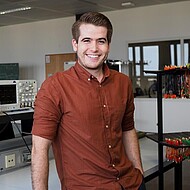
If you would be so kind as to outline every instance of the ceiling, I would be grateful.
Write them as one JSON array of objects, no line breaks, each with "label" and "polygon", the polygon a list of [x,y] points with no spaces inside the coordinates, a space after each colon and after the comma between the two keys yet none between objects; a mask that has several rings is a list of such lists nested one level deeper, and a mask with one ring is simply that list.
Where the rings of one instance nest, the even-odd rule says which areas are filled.
[{"label": "ceiling", "polygon": [[32,9],[25,11],[13,12],[6,14],[0,14],[0,27],[3,26],[18,24],[44,20],[53,19],[72,16],[83,13],[89,11],[96,11],[101,12],[119,10],[138,7],[153,5],[169,3],[178,2],[182,1],[174,0],[131,0],[132,4],[133,5],[125,6],[120,5],[124,2],[130,2],[127,0],[0,0],[0,12],[29,6]]}]

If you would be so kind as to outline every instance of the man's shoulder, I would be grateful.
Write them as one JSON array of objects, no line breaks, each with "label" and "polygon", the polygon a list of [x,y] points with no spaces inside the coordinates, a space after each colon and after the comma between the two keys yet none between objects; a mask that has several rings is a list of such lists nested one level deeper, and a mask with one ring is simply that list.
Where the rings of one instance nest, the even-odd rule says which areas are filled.
[{"label": "man's shoulder", "polygon": [[73,67],[72,67],[68,69],[63,71],[59,71],[55,73],[47,79],[45,80],[50,81],[54,81],[61,80],[65,78],[73,77],[74,75],[74,71]]},{"label": "man's shoulder", "polygon": [[127,74],[120,72],[119,72],[115,70],[109,70],[111,71],[111,75],[114,77],[116,77],[120,78],[124,80],[129,80],[129,76]]}]

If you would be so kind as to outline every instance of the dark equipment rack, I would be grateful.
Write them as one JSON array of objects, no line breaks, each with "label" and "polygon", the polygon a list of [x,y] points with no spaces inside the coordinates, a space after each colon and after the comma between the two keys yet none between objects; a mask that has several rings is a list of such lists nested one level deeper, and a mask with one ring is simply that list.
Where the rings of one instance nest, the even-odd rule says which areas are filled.
[{"label": "dark equipment rack", "polygon": [[[158,143],[158,173],[159,181],[158,179],[159,190],[164,190],[164,175],[165,169],[163,157],[163,146],[171,146],[163,141],[166,135],[174,136],[178,134],[172,133],[168,134],[163,134],[163,116],[162,111],[163,107],[162,102],[162,84],[163,86],[162,76],[169,74],[169,75],[173,74],[174,75],[180,75],[184,73],[188,70],[186,69],[171,69],[173,70],[160,71],[162,70],[156,71],[144,71],[145,73],[156,74],[157,76],[157,108],[158,124],[157,122],[158,129],[158,133],[156,134],[147,134],[147,137],[153,140]],[[179,163],[171,162],[171,168],[174,168],[174,172],[175,190],[182,190],[182,162]],[[188,133],[189,135],[188,131],[187,133],[184,133],[184,135]]]}]

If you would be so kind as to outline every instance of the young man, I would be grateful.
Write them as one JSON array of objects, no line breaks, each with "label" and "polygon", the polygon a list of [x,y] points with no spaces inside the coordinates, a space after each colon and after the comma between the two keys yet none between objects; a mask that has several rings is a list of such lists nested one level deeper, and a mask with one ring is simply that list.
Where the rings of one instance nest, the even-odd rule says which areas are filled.
[{"label": "young man", "polygon": [[35,104],[34,122],[32,131],[33,135],[32,160],[32,181],[34,190],[48,190],[48,152],[51,145],[53,146],[54,155],[57,169],[61,184],[62,190],[121,190],[119,189],[134,190],[143,189],[141,184],[143,180],[143,172],[139,150],[139,146],[134,125],[134,102],[132,88],[130,80],[126,75],[109,69],[105,63],[104,64],[109,52],[112,34],[112,25],[107,17],[102,14],[93,12],[89,12],[84,14],[72,27],[73,40],[72,41],[73,48],[77,55],[77,60],[75,66],[66,71],[57,73],[45,81],[38,93]]}]

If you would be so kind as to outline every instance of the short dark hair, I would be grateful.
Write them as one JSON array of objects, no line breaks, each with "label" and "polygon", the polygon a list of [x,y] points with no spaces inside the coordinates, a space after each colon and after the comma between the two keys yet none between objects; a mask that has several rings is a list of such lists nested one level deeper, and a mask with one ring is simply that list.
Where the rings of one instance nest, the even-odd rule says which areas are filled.
[{"label": "short dark hair", "polygon": [[73,24],[72,29],[73,40],[74,38],[77,42],[78,44],[78,39],[80,35],[80,29],[79,29],[82,24],[92,24],[96,26],[101,26],[107,28],[107,39],[109,44],[111,41],[112,34],[113,32],[113,28],[111,23],[109,19],[104,15],[100,13],[96,12],[88,12],[81,15],[81,17]]}]

